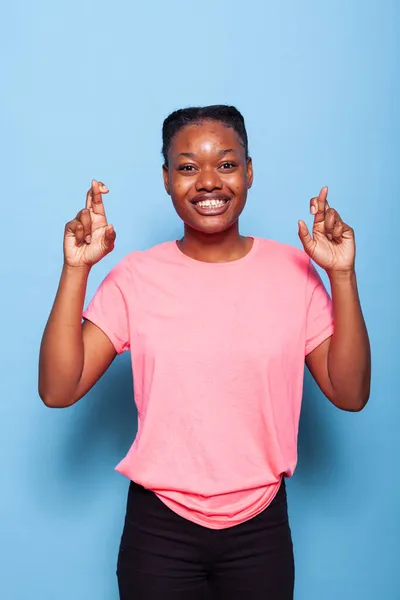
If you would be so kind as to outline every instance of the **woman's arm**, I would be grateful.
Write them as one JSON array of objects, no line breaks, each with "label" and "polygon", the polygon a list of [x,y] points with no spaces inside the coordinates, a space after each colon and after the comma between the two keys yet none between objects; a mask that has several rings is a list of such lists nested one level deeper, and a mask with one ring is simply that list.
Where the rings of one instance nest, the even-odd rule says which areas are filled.
[{"label": "woman's arm", "polygon": [[107,193],[108,189],[101,183],[94,180],[86,198],[86,208],[80,211],[75,219],[66,224],[64,238],[64,265],[56,298],[42,339],[39,363],[39,395],[46,405],[52,407],[66,407],[77,401],[93,386],[110,364],[116,355],[115,348],[107,336],[94,324],[86,322],[82,325],[82,314],[89,272],[92,266],[113,250],[115,238],[113,227],[107,223],[101,193]]},{"label": "woman's arm", "polygon": [[369,339],[362,312],[359,299],[355,271],[339,273],[331,273],[330,280],[333,304],[334,322],[334,334],[309,354],[306,358],[306,364],[321,389],[331,402],[341,409],[349,411],[361,411],[369,400],[371,371],[371,360]]},{"label": "woman's arm", "polygon": [[69,267],[65,265],[63,269],[57,294],[43,337],[40,350],[39,369],[39,394],[44,403],[50,407],[61,408],[73,404],[88,392],[106,370],[116,356],[116,352],[109,338],[95,325],[87,321],[82,325],[82,314],[89,270],[85,268]]},{"label": "woman's arm", "polygon": [[369,398],[371,373],[371,360],[369,339],[363,317],[359,299],[355,271],[355,241],[353,229],[343,222],[336,210],[330,208],[327,202],[327,188],[323,188],[318,197],[312,198],[310,204],[310,211],[315,217],[311,236],[303,220],[299,222],[299,236],[306,252],[315,262],[327,272],[330,280],[333,306],[334,334],[306,356],[306,363],[320,388],[335,405],[344,410],[359,411],[365,406]]}]

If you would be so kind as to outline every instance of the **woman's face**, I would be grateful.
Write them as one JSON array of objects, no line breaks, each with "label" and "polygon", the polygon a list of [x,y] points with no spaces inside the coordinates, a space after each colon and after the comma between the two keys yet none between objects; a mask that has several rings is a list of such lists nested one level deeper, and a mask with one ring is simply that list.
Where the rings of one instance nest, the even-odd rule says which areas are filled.
[{"label": "woman's face", "polygon": [[185,126],[173,138],[168,155],[168,166],[163,169],[165,187],[179,216],[187,226],[204,233],[211,234],[223,232],[236,223],[245,205],[248,191],[252,184],[253,178],[251,159],[246,160],[245,151],[235,130],[217,121],[204,121],[203,123]]}]

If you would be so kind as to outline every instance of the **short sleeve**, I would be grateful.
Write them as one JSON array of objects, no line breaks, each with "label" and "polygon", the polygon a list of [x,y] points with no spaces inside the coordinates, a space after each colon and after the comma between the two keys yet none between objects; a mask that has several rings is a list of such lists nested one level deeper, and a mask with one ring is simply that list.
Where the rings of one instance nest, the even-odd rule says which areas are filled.
[{"label": "short sleeve", "polygon": [[83,318],[92,322],[104,332],[110,340],[118,355],[130,349],[129,316],[128,314],[127,291],[129,287],[130,275],[129,266],[126,258],[117,264],[102,282],[83,314]]},{"label": "short sleeve", "polygon": [[308,304],[306,322],[305,356],[310,353],[324,341],[332,335],[334,327],[333,316],[332,301],[316,269],[310,261],[309,263],[307,287],[307,294]]}]

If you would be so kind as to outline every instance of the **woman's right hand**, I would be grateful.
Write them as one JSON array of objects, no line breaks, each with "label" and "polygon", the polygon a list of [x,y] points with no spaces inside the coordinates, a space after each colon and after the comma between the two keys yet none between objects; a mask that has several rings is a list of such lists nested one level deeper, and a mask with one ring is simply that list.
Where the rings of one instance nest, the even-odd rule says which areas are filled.
[{"label": "woman's right hand", "polygon": [[108,225],[102,198],[102,194],[108,193],[108,188],[101,182],[93,180],[92,185],[86,196],[86,208],[81,210],[74,219],[66,224],[64,238],[64,262],[67,266],[74,267],[85,267],[89,268],[96,263],[113,250],[116,234],[112,225]]}]

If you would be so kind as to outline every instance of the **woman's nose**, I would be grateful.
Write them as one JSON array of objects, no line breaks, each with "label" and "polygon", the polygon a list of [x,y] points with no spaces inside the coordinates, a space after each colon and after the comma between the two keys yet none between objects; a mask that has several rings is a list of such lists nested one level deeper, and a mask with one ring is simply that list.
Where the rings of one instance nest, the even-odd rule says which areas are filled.
[{"label": "woman's nose", "polygon": [[218,173],[213,169],[207,169],[205,170],[201,170],[197,178],[196,183],[196,190],[199,191],[204,190],[208,191],[212,191],[216,189],[221,189],[222,185],[220,177]]}]

